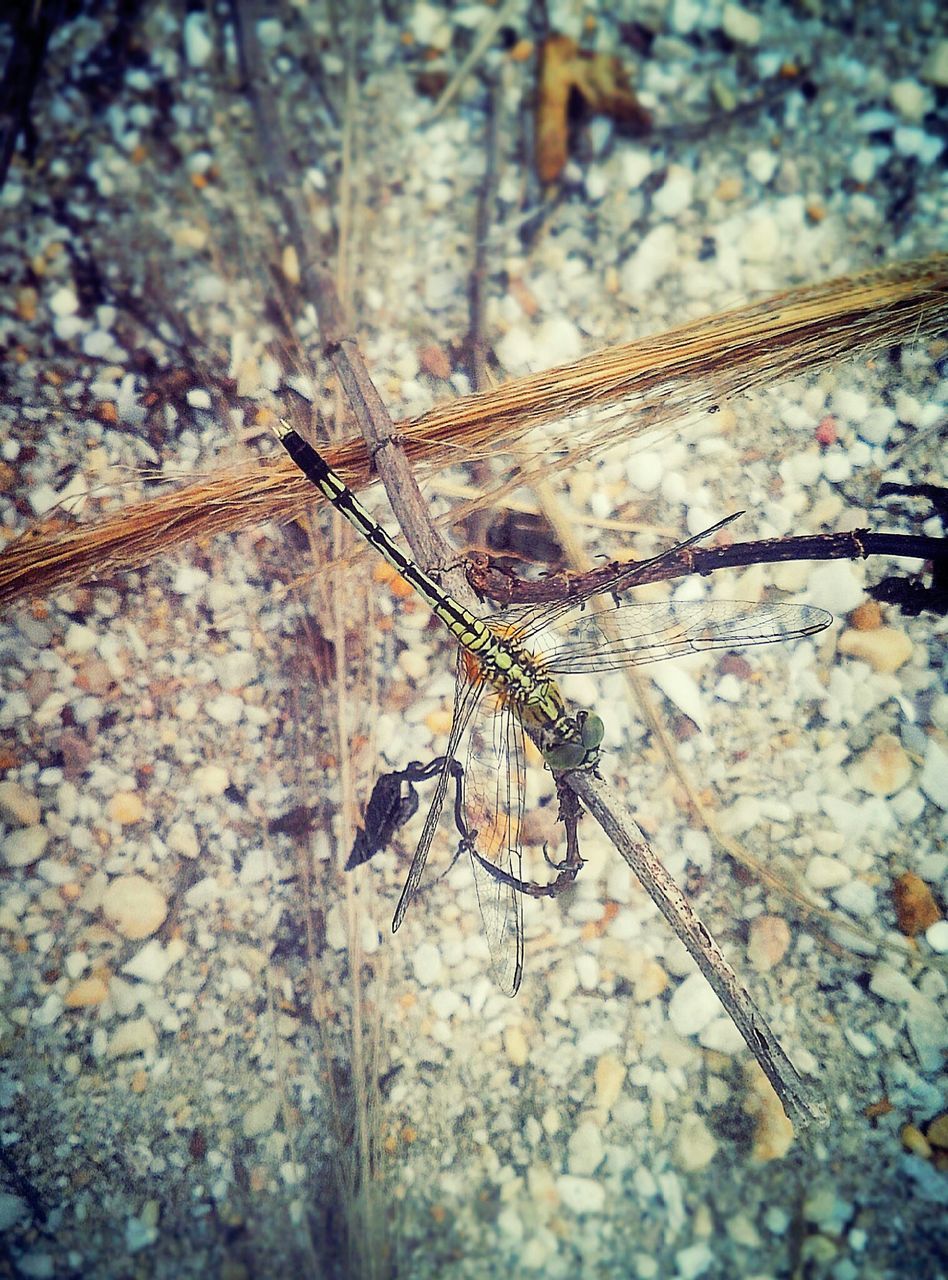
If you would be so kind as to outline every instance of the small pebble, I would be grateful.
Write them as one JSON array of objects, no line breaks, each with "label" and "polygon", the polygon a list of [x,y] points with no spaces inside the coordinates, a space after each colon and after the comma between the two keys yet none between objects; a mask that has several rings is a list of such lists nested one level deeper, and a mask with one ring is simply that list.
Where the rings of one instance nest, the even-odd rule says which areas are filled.
[{"label": "small pebble", "polygon": [[0,845],[0,860],[10,867],[25,867],[41,859],[51,834],[45,826],[36,825],[15,830],[6,836]]},{"label": "small pebble", "polygon": [[924,764],[918,783],[921,791],[942,810],[948,810],[948,752],[933,738],[928,738]]},{"label": "small pebble", "polygon": [[108,998],[109,990],[107,983],[100,977],[92,976],[75,983],[68,992],[65,998],[65,1007],[72,1009],[99,1006]]},{"label": "small pebble", "polygon": [[172,938],[165,947],[156,939],[151,939],[122,968],[122,972],[142,981],[154,984],[160,983],[174,964],[184,956],[187,946],[181,938]]},{"label": "small pebble", "polygon": [[838,859],[819,854],[815,854],[808,862],[805,874],[806,881],[813,887],[820,890],[833,888],[843,885],[851,879],[852,873],[849,867]]},{"label": "small pebble", "polygon": [[576,1214],[601,1213],[605,1204],[605,1190],[601,1183],[591,1178],[565,1174],[556,1179],[556,1189],[559,1195],[564,1209],[572,1209]]},{"label": "small pebble", "polygon": [[412,959],[412,967],[415,978],[422,986],[432,986],[437,984],[442,975],[443,965],[438,947],[433,942],[424,942],[416,950]]},{"label": "small pebble", "polygon": [[121,935],[132,940],[144,939],[154,933],[166,918],[168,907],[164,895],[152,882],[139,875],[126,875],[115,878],[107,887],[102,898],[102,910]]},{"label": "small pebble", "polygon": [[676,1144],[676,1164],[683,1172],[694,1172],[706,1168],[713,1159],[718,1148],[718,1143],[702,1118],[694,1112],[688,1112],[682,1119]]},{"label": "small pebble", "polygon": [[680,984],[671,997],[668,1008],[668,1018],[675,1030],[682,1038],[697,1035],[703,1027],[721,1012],[721,1003],[701,973],[693,973]]},{"label": "small pebble", "polygon": [[515,1067],[523,1067],[529,1059],[529,1048],[527,1040],[521,1025],[517,1023],[506,1028],[504,1032],[504,1046],[509,1060]]},{"label": "small pebble", "polygon": [[37,826],[40,821],[41,811],[39,799],[28,792],[15,781],[7,780],[0,782],[0,818],[11,826],[26,827]]},{"label": "small pebble", "polygon": [[211,719],[222,725],[229,726],[239,722],[245,712],[245,703],[241,698],[233,694],[223,693],[206,704],[206,710]]},{"label": "small pebble", "polygon": [[869,631],[847,629],[840,634],[836,645],[840,653],[866,662],[874,671],[884,674],[892,673],[907,662],[912,655],[913,647],[910,637],[900,629],[886,626]]},{"label": "small pebble", "polygon": [[121,1024],[109,1039],[106,1052],[108,1057],[113,1059],[143,1053],[156,1047],[158,1042],[157,1034],[150,1020],[144,1016],[137,1019],[127,1021]]},{"label": "small pebble", "polygon": [[932,1147],[919,1129],[914,1124],[905,1124],[900,1131],[900,1138],[907,1151],[926,1160],[931,1158],[933,1154]]},{"label": "small pebble", "polygon": [[870,981],[870,991],[881,999],[894,1003],[907,1003],[919,994],[909,979],[902,973],[886,962],[879,962],[873,971]]},{"label": "small pebble", "polygon": [[273,1131],[280,1108],[280,1093],[274,1089],[245,1110],[242,1122],[242,1130],[244,1137],[253,1138]]},{"label": "small pebble", "polygon": [[133,825],[144,817],[144,805],[137,793],[124,791],[115,793],[110,799],[107,810],[109,818],[123,826]]},{"label": "small pebble", "polygon": [[594,1080],[595,1084],[595,1100],[597,1107],[608,1114],[620,1096],[625,1078],[626,1070],[622,1062],[613,1054],[603,1054],[596,1064]]},{"label": "small pebble", "polygon": [[783,959],[790,945],[791,936],[788,924],[781,916],[763,915],[755,918],[751,924],[748,945],[748,958],[753,967],[759,972],[769,972]]},{"label": "small pebble", "polygon": [[189,66],[196,69],[206,66],[213,53],[213,43],[208,34],[205,16],[198,12],[190,12],[185,19],[183,26],[183,38],[185,57]]},{"label": "small pebble", "polygon": [[582,1121],[571,1136],[568,1143],[568,1169],[571,1174],[582,1176],[592,1175],[601,1164],[605,1154],[600,1127],[591,1121]]},{"label": "small pebble", "polygon": [[892,734],[880,734],[869,748],[861,754],[849,770],[850,780],[855,786],[871,795],[889,796],[902,789],[910,781],[912,774],[912,763],[898,739]]},{"label": "small pebble", "polygon": [[171,827],[168,832],[167,841],[168,848],[173,852],[190,859],[197,858],[200,852],[200,846],[197,832],[193,824],[185,819],[178,819]]},{"label": "small pebble", "polygon": [[72,288],[65,286],[56,290],[49,299],[49,309],[55,317],[67,317],[75,314],[79,308],[79,301],[75,292]]},{"label": "small pebble", "polygon": [[785,1113],[777,1095],[759,1067],[754,1063],[746,1068],[749,1086],[743,1109],[756,1120],[752,1146],[752,1156],[761,1163],[784,1158],[794,1140],[794,1131],[792,1123]]},{"label": "small pebble", "polygon": [[937,954],[948,954],[948,920],[940,920],[927,929],[925,935],[926,941]]},{"label": "small pebble", "polygon": [[864,880],[854,879],[834,890],[832,895],[837,905],[850,914],[861,919],[868,919],[876,914],[878,910],[878,901],[875,889]]},{"label": "small pebble", "polygon": [[934,44],[924,61],[920,74],[923,81],[941,88],[948,88],[948,39],[941,39]]},{"label": "small pebble", "polygon": [[721,24],[724,34],[735,43],[754,47],[760,43],[762,30],[760,17],[735,3],[726,3],[723,10]]},{"label": "small pebble", "polygon": [[212,798],[222,795],[230,784],[230,779],[228,771],[220,765],[209,764],[196,768],[191,776],[192,783],[198,795],[207,798]]}]

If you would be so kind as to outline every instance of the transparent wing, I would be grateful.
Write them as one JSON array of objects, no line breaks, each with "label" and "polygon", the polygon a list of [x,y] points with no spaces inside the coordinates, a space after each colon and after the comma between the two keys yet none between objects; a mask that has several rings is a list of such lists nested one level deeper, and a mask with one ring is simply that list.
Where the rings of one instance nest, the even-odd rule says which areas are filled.
[{"label": "transparent wing", "polygon": [[690,653],[791,640],[821,631],[832,621],[832,614],[811,606],[777,603],[753,603],[734,601],[675,601],[657,604],[632,604],[590,612],[564,615],[547,624],[548,636],[539,635],[540,623],[530,635],[532,648],[542,657],[545,667],[552,673],[593,673],[649,663]]},{"label": "transparent wing", "polygon": [[[481,705],[485,712],[472,723],[464,781],[464,812],[467,829],[478,832],[473,845],[482,858],[519,881],[522,877],[520,834],[525,785],[524,731],[515,714],[489,696]],[[514,996],[520,985],[523,968],[523,898],[513,886],[494,877],[472,854],[471,861],[479,907],[489,947],[492,967],[498,984],[507,995]]]},{"label": "transparent wing", "polygon": [[444,763],[439,774],[436,789],[412,863],[394,914],[392,929],[398,931],[408,907],[418,888],[424,872],[433,837],[438,826],[450,777],[450,766],[471,716],[484,690],[483,683],[469,679],[460,648],[458,653],[453,716],[448,742],[444,752]]}]

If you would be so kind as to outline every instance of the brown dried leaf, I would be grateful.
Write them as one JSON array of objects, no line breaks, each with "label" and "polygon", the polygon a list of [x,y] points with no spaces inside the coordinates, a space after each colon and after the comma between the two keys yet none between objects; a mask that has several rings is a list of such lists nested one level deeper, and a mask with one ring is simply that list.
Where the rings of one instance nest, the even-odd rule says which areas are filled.
[{"label": "brown dried leaf", "polygon": [[941,918],[941,913],[927,884],[915,873],[907,872],[896,879],[893,885],[893,894],[899,929],[905,936],[914,937],[923,932]]},{"label": "brown dried leaf", "polygon": [[636,99],[620,59],[614,55],[589,53],[579,49],[574,41],[565,36],[553,35],[544,42],[540,62],[536,131],[536,163],[541,182],[548,183],[556,181],[566,164],[568,157],[568,114],[571,97],[574,93],[580,95],[590,113],[607,115],[636,133],[645,133],[651,126],[651,117]]}]

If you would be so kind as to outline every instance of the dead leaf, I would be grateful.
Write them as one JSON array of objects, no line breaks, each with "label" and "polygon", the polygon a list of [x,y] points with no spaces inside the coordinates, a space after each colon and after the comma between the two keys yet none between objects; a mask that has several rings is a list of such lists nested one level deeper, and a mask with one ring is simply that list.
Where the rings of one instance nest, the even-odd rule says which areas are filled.
[{"label": "dead leaf", "polygon": [[927,884],[915,873],[907,872],[896,879],[893,885],[893,894],[899,929],[905,936],[914,937],[923,932],[941,918],[941,913]]},{"label": "dead leaf", "polygon": [[568,122],[570,103],[574,95],[578,95],[590,113],[606,115],[635,133],[645,133],[651,126],[651,117],[635,97],[620,59],[616,56],[580,50],[573,40],[561,35],[552,35],[545,41],[541,52],[536,127],[536,163],[541,182],[550,183],[558,179],[568,159],[569,135]]}]

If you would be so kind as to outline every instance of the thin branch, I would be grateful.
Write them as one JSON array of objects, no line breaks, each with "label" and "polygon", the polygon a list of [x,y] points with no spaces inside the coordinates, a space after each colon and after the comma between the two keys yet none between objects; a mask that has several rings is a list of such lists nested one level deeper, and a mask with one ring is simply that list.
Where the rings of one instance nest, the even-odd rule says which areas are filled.
[{"label": "thin branch", "polygon": [[622,799],[604,779],[589,771],[567,774],[569,784],[627,862],[700,969],[767,1076],[789,1115],[802,1122],[823,1126],[829,1121],[824,1107],[801,1078],[718,947],[629,814]]},{"label": "thin branch", "polygon": [[637,570],[634,562],[610,562],[583,573],[557,573],[536,581],[523,580],[491,567],[487,556],[478,553],[469,557],[466,564],[467,577],[477,593],[506,605],[558,602],[614,589],[617,574],[627,578],[620,588],[696,574],[704,576],[723,568],[802,560],[865,559],[874,555],[937,561],[948,557],[948,539],[914,535],[875,533],[865,529],[840,533],[793,536],[715,547],[689,547],[644,561]]}]

